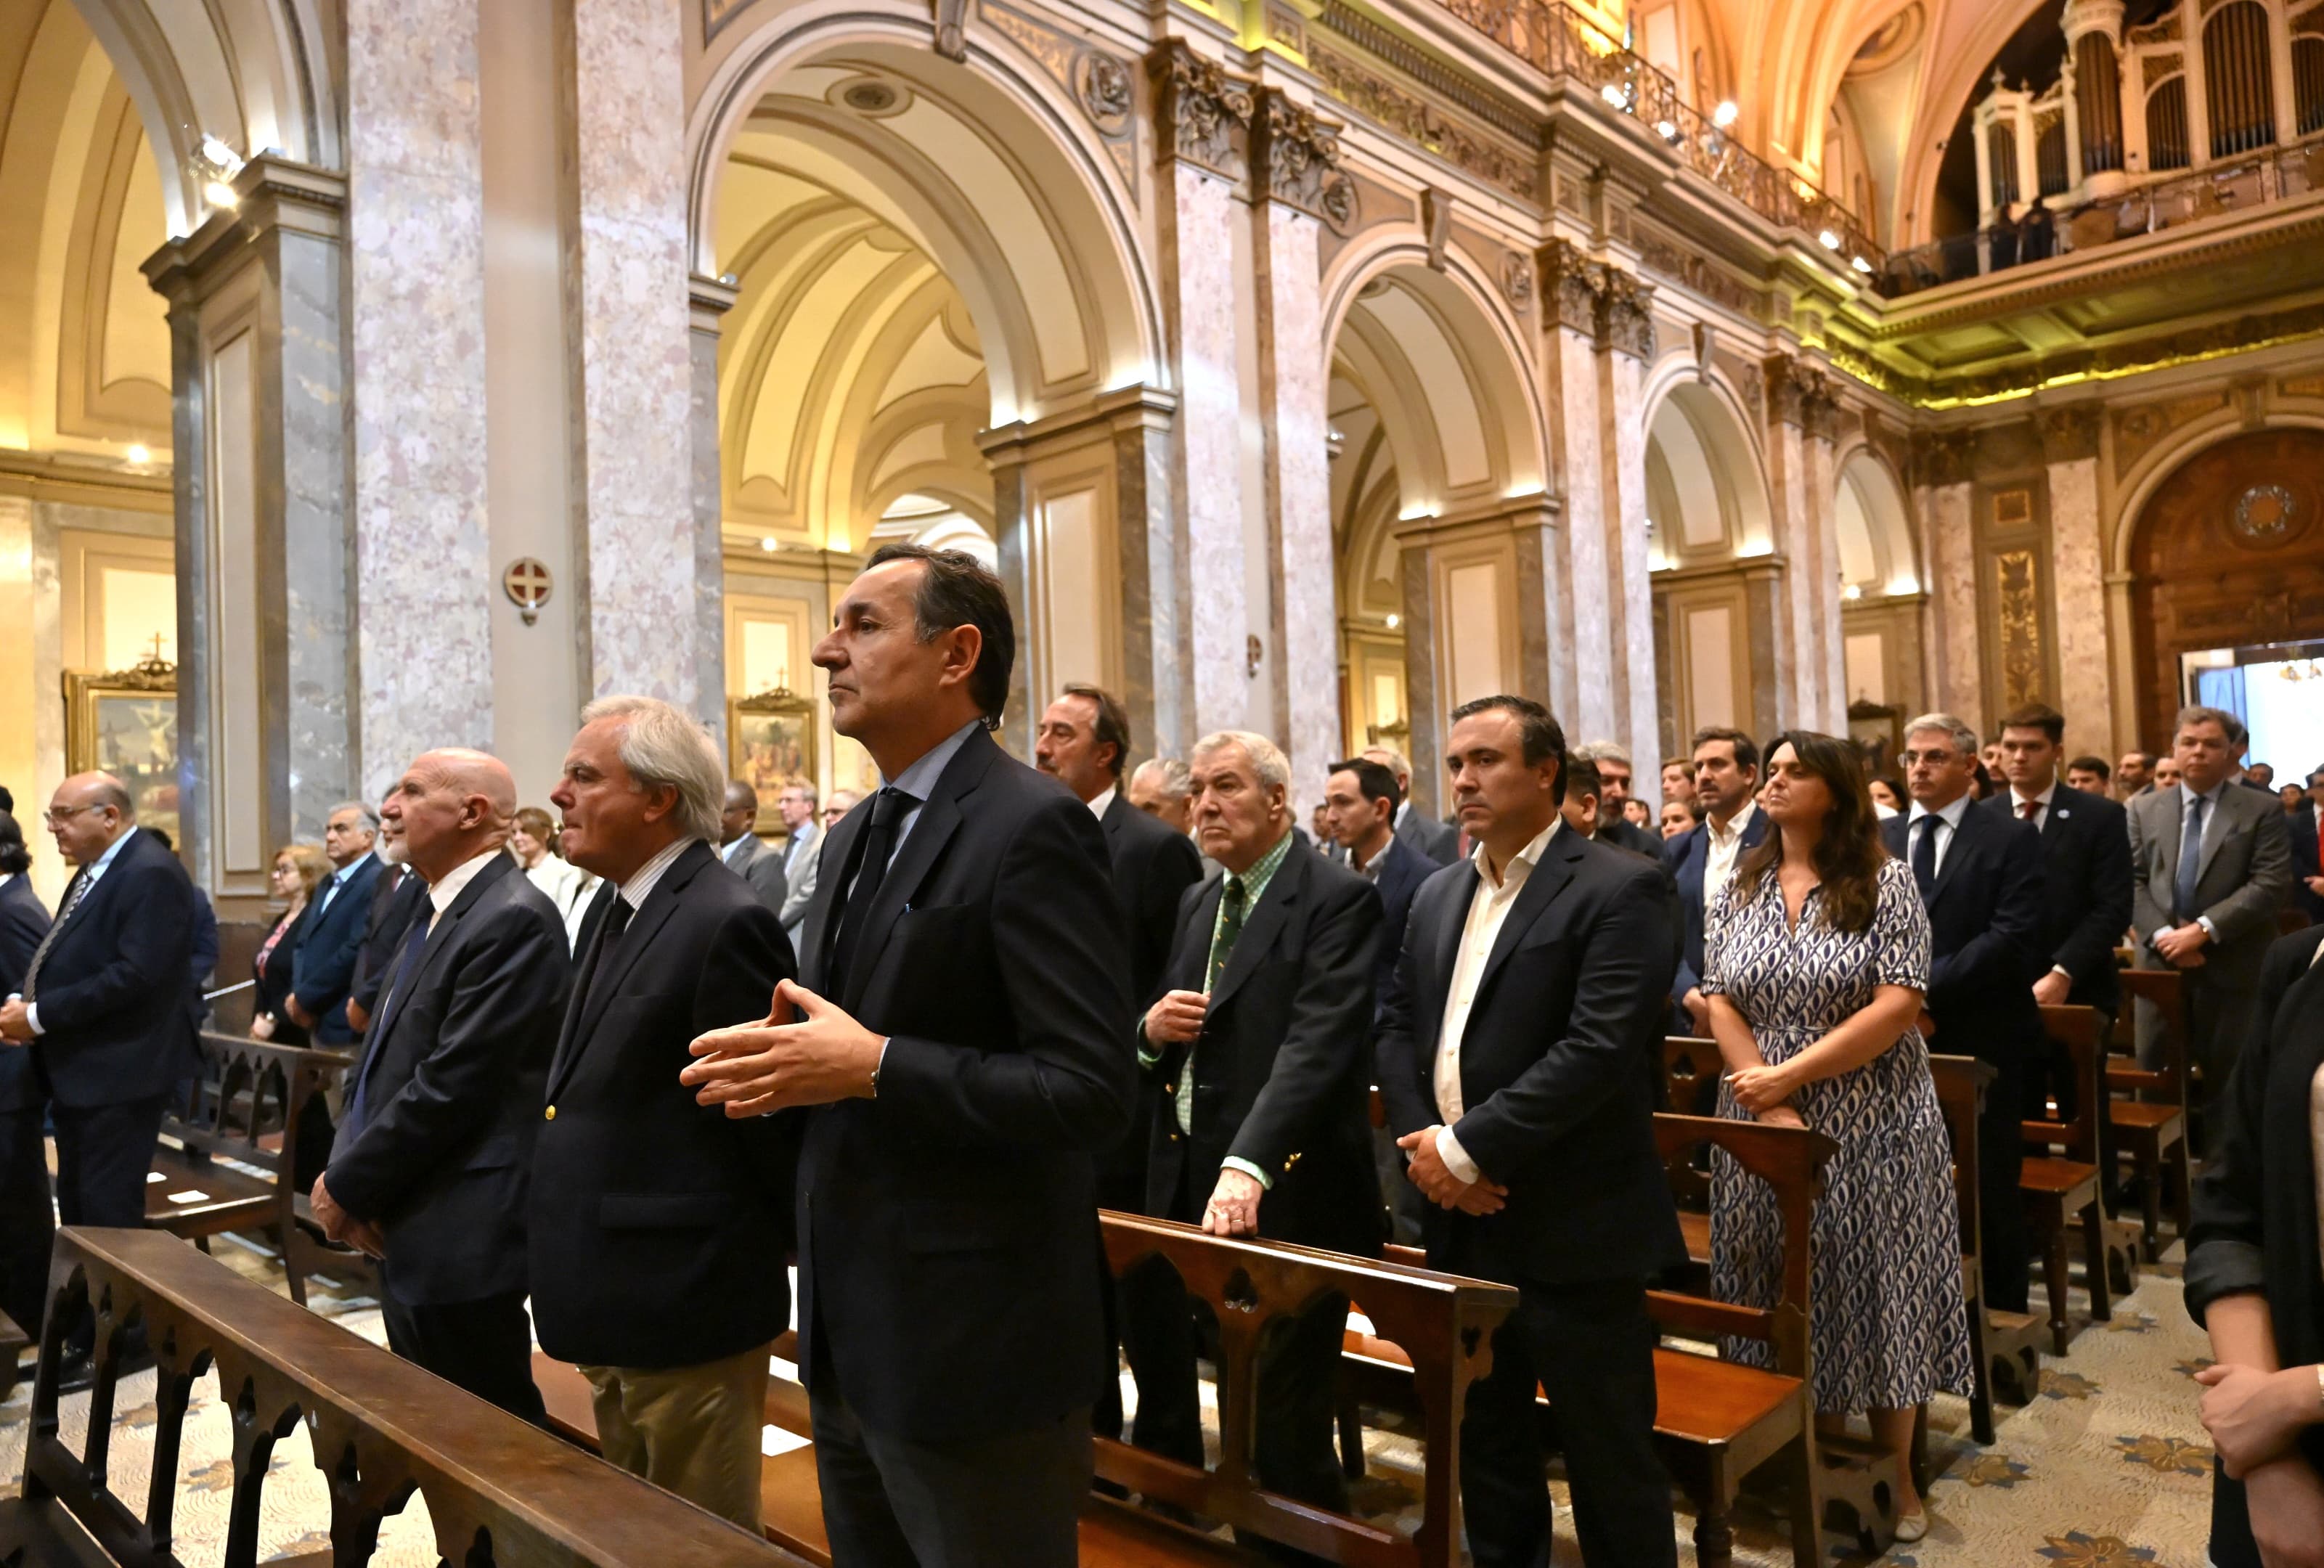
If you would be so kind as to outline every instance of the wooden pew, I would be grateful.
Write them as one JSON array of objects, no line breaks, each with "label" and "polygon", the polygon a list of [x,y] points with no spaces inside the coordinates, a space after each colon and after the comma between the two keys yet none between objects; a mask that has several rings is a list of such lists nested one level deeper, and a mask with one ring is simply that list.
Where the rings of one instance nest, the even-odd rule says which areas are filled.
[{"label": "wooden pew", "polygon": [[[1711,1114],[1716,1103],[1716,1086],[1723,1072],[1723,1062],[1715,1041],[1692,1037],[1668,1036],[1664,1038],[1661,1066],[1668,1111],[1682,1115]],[[1679,1212],[1681,1229],[1691,1261],[1701,1277],[1690,1283],[1706,1283],[1710,1257],[1710,1184],[1708,1169],[1697,1150],[1684,1150],[1665,1163],[1666,1177]]]},{"label": "wooden pew", "polygon": [[[206,1031],[198,1038],[199,1066],[183,1099],[167,1107],[146,1185],[146,1224],[196,1243],[206,1250],[208,1238],[233,1230],[262,1231],[281,1247],[291,1300],[304,1305],[308,1274],[368,1275],[362,1255],[327,1245],[315,1230],[294,1176],[296,1130],[305,1106],[350,1065],[347,1055],[326,1049],[286,1046]],[[233,1168],[228,1160],[263,1174]]]},{"label": "wooden pew", "polygon": [[2013,1403],[2026,1404],[2039,1392],[2042,1320],[2033,1315],[1990,1307],[1982,1296],[1981,1217],[1977,1120],[1997,1069],[1972,1057],[1932,1054],[1931,1067],[1951,1148],[1957,1205],[1962,1234],[1963,1272],[1975,1379],[1970,1402],[1972,1436],[1981,1445],[1995,1442],[1994,1396],[1997,1386]]},{"label": "wooden pew", "polygon": [[[2173,1186],[2173,1220],[2182,1241],[2191,1224],[2188,1124],[2189,1056],[2181,974],[2176,970],[2132,970],[2118,976],[2128,1001],[2116,1019],[2113,1044],[2117,1053],[2107,1060],[2105,1075],[2108,1116],[2117,1156],[2130,1158],[2141,1191],[2144,1245],[2148,1261],[2159,1260],[2162,1189],[2166,1164]],[[2164,1065],[2153,1072],[2138,1067],[2135,1052],[2136,1018],[2143,1001],[2155,1009]]]},{"label": "wooden pew", "polygon": [[[2099,1084],[2097,1014],[2090,1007],[2042,1006],[2043,1025],[2052,1039],[2068,1048],[2077,1086],[2077,1114],[2072,1121],[2024,1121],[2021,1131],[2029,1149],[2024,1162],[2020,1185],[2028,1226],[2042,1241],[2053,1354],[2065,1356],[2071,1335],[2067,1303],[2069,1288],[2068,1230],[2078,1219],[2083,1232],[2087,1281],[2094,1322],[2111,1321],[2111,1304],[2106,1218],[2098,1158],[2098,1123],[2106,1100]],[[2030,1152],[2054,1147],[2064,1149],[2062,1156]]]},{"label": "wooden pew", "polygon": [[[622,1472],[310,1313],[155,1231],[64,1229],[58,1234],[51,1272],[51,1309],[40,1354],[22,1494],[0,1503],[0,1559],[13,1563],[176,1568],[171,1548],[183,1427],[194,1381],[216,1370],[223,1399],[234,1411],[233,1486],[224,1568],[254,1568],[264,1486],[276,1443],[304,1424],[330,1491],[329,1516],[309,1523],[330,1529],[337,1568],[356,1568],[373,1555],[383,1520],[420,1494],[444,1560],[468,1567],[595,1564],[610,1568],[806,1568],[800,1560]],[[141,1323],[156,1360],[154,1462],[142,1512],[110,1488],[110,1444],[127,1330]],[[60,1439],[58,1383],[64,1355],[64,1328],[88,1307],[97,1315],[97,1368],[82,1453]]]}]

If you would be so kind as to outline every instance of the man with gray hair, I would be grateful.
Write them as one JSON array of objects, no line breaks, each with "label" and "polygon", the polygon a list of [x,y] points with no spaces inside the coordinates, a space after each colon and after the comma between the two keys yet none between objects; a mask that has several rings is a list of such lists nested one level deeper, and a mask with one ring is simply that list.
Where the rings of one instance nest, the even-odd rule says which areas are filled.
[{"label": "man with gray hair", "polygon": [[292,1021],[308,1029],[318,1045],[346,1046],[356,1039],[346,1011],[368,927],[372,890],[383,868],[374,850],[381,818],[368,802],[346,800],[331,807],[324,831],[324,850],[335,868],[332,876],[313,891],[309,912],[301,918],[293,954],[292,984],[284,1005]]},{"label": "man with gray hair", "polygon": [[734,800],[709,738],[689,714],[653,698],[615,696],[589,705],[550,799],[562,815],[561,851],[569,862],[604,878],[591,945],[583,951],[549,1073],[536,1147],[528,1230],[533,1318],[544,1351],[578,1366],[593,1388],[596,1427],[605,1458],[751,1530],[759,1526],[761,1438],[770,1343],[789,1321],[786,1276],[779,1262],[789,1247],[798,1115],[734,1120],[697,1100],[678,1079],[696,1034],[767,1017],[776,987],[797,971],[775,908],[710,846],[720,828],[719,800]]},{"label": "man with gray hair", "polygon": [[1157,757],[1141,763],[1131,773],[1126,790],[1132,805],[1180,833],[1191,835],[1193,832],[1191,774],[1185,763],[1179,759]]}]

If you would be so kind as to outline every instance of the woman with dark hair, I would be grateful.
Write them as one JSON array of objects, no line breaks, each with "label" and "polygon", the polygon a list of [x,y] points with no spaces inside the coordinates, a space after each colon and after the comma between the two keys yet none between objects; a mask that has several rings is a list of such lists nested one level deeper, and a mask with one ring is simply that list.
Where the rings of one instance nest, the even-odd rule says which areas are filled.
[{"label": "woman with dark hair", "polygon": [[293,959],[299,925],[317,888],[335,869],[322,849],[314,844],[294,843],[279,849],[272,866],[272,885],[274,895],[286,899],[286,908],[263,942],[252,963],[254,987],[250,1033],[253,1038],[303,1047],[309,1040],[307,1029],[291,1019],[285,1005],[292,985]]},{"label": "woman with dark hair", "polygon": [[2324,1562],[2324,1265],[2318,1215],[2324,1205],[2324,929],[2310,928],[2279,938],[2265,955],[2252,1028],[2223,1097],[2221,1141],[2194,1183],[2184,1296],[2190,1314],[2209,1331],[2217,1364],[2200,1371],[2201,1416],[2218,1452],[2209,1555],[2216,1568],[2302,1568]]},{"label": "woman with dark hair", "polygon": [[[1878,815],[1901,814],[1909,809],[1904,791],[1892,780],[1881,775],[1873,775],[1868,780],[1868,789]],[[1886,807],[1885,814],[1877,812],[1879,807]]]},{"label": "woman with dark hair", "polygon": [[[1886,853],[1858,754],[1847,740],[1794,730],[1773,742],[1759,800],[1770,826],[1708,908],[1702,992],[1727,1071],[1719,1112],[1819,1130],[1839,1143],[1813,1214],[1812,1385],[1821,1429],[1836,1435],[1852,1412],[1868,1412],[1876,1441],[1900,1453],[1909,1450],[1918,1408],[1938,1388],[1968,1393],[1972,1377],[1948,1139],[1917,1023],[1931,966],[1931,927],[1909,869]],[[1721,1298],[1772,1307],[1780,1286],[1782,1230],[1771,1191],[1721,1155],[1713,1157],[1712,1279]],[[1896,1501],[1898,1540],[1922,1539],[1928,1519],[1908,1477]],[[1769,1365],[1768,1346],[1733,1341],[1729,1357]]]}]

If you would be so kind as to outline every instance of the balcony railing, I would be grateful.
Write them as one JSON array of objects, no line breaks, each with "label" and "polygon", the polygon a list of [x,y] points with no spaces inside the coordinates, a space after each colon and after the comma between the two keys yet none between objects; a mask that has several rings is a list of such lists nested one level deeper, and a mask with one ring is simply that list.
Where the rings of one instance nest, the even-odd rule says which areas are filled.
[{"label": "balcony railing", "polygon": [[1883,268],[1886,254],[1851,212],[1837,199],[1793,172],[1776,169],[1744,147],[1725,129],[1688,104],[1671,78],[1558,0],[1439,0],[1452,14],[1550,76],[1578,79],[1610,107],[1633,117],[1676,151],[1683,165],[1770,222],[1808,234],[1858,273],[1875,277]]},{"label": "balcony railing", "polygon": [[2046,259],[2053,254],[2083,251],[2215,217],[2297,198],[2324,189],[2324,134],[2158,179],[2110,198],[2058,211],[2031,239],[2022,224],[1941,239],[1890,255],[1876,281],[1880,292],[1891,298]]}]

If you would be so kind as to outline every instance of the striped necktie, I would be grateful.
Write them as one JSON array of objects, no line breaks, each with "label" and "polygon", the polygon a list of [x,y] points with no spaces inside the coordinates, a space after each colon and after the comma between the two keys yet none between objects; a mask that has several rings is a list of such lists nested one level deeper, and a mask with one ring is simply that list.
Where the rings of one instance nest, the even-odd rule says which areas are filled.
[{"label": "striped necktie", "polygon": [[77,873],[55,919],[30,959],[21,988],[22,998],[28,1005],[37,1000],[37,978],[43,964],[67,922],[96,879],[84,868]]}]

